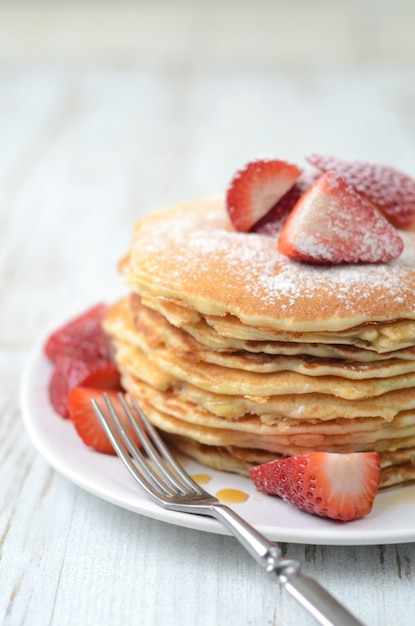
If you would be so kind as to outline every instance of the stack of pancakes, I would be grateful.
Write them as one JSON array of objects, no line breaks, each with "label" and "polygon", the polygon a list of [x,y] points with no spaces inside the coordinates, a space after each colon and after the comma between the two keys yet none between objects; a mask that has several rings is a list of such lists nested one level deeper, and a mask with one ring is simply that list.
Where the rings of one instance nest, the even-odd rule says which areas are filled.
[{"label": "stack of pancakes", "polygon": [[275,238],[265,235],[236,232],[229,221],[222,198],[214,198],[173,207],[145,218],[136,225],[131,248],[120,266],[132,293],[112,307],[105,321],[105,330],[111,335],[124,386],[138,401],[149,418],[177,448],[209,467],[247,474],[250,465],[315,450],[342,452],[378,450],[382,467],[381,487],[415,480],[415,232],[400,232],[406,248],[398,259],[388,264],[316,265],[298,263],[278,254]]}]

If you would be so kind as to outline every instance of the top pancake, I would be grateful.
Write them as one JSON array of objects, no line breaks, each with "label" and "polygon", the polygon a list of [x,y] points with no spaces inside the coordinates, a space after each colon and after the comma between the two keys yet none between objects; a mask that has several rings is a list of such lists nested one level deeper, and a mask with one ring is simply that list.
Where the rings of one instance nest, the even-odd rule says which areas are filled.
[{"label": "top pancake", "polygon": [[[312,265],[295,262],[278,253],[275,238],[260,234],[235,232],[227,216],[223,198],[212,198],[179,205],[141,220],[136,226],[130,252],[122,265],[127,281],[138,294],[171,299],[206,316],[235,316],[246,326],[275,331],[302,332],[339,332],[362,325],[374,323],[381,326],[399,320],[415,321],[415,233],[399,231],[406,247],[399,258],[387,264],[323,265]],[[415,343],[415,325],[410,324],[410,333]]]}]

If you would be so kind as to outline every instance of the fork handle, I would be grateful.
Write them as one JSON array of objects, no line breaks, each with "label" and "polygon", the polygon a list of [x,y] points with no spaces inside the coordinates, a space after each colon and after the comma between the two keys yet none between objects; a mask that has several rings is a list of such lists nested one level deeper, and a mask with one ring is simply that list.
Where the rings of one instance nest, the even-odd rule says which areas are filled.
[{"label": "fork handle", "polygon": [[326,590],[313,578],[303,575],[300,570],[300,563],[293,559],[283,557],[280,549],[266,538],[236,513],[226,505],[214,504],[209,507],[212,516],[225,525],[242,545],[267,572],[276,574],[279,580],[288,592],[321,624],[325,626],[363,626],[358,620]]}]

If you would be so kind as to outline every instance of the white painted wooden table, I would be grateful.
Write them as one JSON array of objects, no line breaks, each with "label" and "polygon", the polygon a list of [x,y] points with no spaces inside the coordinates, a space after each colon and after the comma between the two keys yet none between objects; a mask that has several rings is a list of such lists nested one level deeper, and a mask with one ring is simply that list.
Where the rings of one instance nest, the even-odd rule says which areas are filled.
[{"label": "white painted wooden table", "polygon": [[[0,473],[0,623],[5,625],[50,626],[204,624],[209,626],[304,625],[315,623],[250,558],[232,538],[180,528],[119,509],[83,491],[53,471],[34,448],[23,426],[18,398],[22,372],[35,340],[49,321],[67,310],[91,304],[121,284],[115,266],[129,243],[133,223],[140,216],[166,204],[223,190],[235,169],[254,156],[272,154],[299,161],[311,150],[389,163],[415,175],[415,78],[414,5],[404,2],[290,3],[289,8],[277,2],[167,3],[0,3]],[[284,552],[303,561],[305,572],[315,576],[369,626],[415,623],[415,549],[413,544],[349,547],[284,544]]]}]

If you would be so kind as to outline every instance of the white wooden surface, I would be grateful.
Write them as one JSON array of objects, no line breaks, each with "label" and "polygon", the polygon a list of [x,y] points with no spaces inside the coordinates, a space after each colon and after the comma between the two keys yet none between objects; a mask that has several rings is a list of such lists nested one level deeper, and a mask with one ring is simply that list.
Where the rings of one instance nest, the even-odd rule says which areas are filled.
[{"label": "white wooden surface", "polygon": [[[91,304],[121,283],[114,267],[128,245],[133,224],[139,216],[163,205],[223,190],[234,170],[254,155],[273,154],[300,161],[307,152],[318,151],[390,163],[415,175],[415,10],[411,0],[333,2],[226,2],[47,3],[0,2],[0,624],[29,626],[205,624],[209,626],[304,625],[315,623],[256,565],[232,539],[175,527],[121,510],[86,493],[55,473],[33,448],[21,421],[19,390],[23,368],[36,338],[51,319],[70,308]],[[370,626],[414,623],[415,550],[413,544],[359,547],[294,545],[282,546]]]}]

